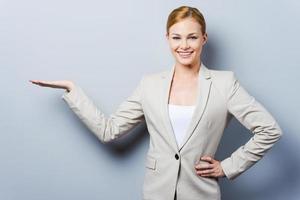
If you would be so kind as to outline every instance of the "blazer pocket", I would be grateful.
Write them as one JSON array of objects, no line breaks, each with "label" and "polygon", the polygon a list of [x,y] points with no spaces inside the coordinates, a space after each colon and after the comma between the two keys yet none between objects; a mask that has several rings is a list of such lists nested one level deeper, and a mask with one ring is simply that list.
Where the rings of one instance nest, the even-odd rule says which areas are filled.
[{"label": "blazer pocket", "polygon": [[149,156],[147,156],[146,161],[146,167],[154,170],[156,169],[156,164],[157,160]]}]

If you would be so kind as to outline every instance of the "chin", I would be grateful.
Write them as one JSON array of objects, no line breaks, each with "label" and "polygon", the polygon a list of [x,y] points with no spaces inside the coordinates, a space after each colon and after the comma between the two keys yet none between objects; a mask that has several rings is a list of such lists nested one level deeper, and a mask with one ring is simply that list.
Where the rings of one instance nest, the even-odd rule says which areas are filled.
[{"label": "chin", "polygon": [[191,65],[196,62],[195,61],[194,59],[187,59],[177,58],[177,62],[181,64],[182,65]]}]

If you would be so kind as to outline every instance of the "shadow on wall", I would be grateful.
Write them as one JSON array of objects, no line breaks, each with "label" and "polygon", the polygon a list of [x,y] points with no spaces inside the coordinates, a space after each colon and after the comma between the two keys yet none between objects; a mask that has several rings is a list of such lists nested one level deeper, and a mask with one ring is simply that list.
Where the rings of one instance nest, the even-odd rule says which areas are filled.
[{"label": "shadow on wall", "polygon": [[[264,199],[285,199],[286,195],[294,191],[296,192],[299,185],[300,178],[300,163],[298,157],[296,154],[296,148],[292,149],[298,144],[294,144],[296,140],[287,142],[284,134],[280,141],[268,152],[265,155],[259,162],[232,181],[225,178],[221,179],[220,183],[222,194],[222,200],[243,199],[243,200]],[[244,127],[234,118],[225,131],[216,155],[216,159],[221,160],[227,157],[240,146],[247,142],[253,134]]]},{"label": "shadow on wall", "polygon": [[[120,137],[114,140],[109,142],[106,144],[102,143],[97,137],[97,136],[92,133],[90,135],[92,138],[91,142],[96,144],[94,145],[99,146],[101,146],[102,150],[105,150],[107,154],[108,153],[113,157],[126,159],[129,155],[133,154],[133,152],[137,150],[139,145],[143,145],[148,139],[148,135],[149,135],[145,121],[143,121],[136,126],[131,130]],[[80,125],[82,129],[86,129],[86,127],[79,119],[75,119],[78,120]]]},{"label": "shadow on wall", "polygon": [[[201,59],[203,62],[209,69],[216,70],[220,69],[221,65],[218,65],[218,61],[220,60],[224,60],[222,58],[223,53],[222,55],[218,50],[217,52],[218,47],[217,42],[218,44],[218,37],[214,35],[209,35],[209,38],[206,44],[204,45],[203,50],[201,55]],[[224,64],[225,63],[222,63],[222,67]]]},{"label": "shadow on wall", "polygon": [[[272,199],[285,199],[289,196],[291,192],[296,192],[300,184],[300,161],[297,154],[297,148],[296,140],[288,141],[286,136],[287,133],[291,132],[278,121],[279,124],[283,131],[283,136],[279,142],[273,146],[273,148],[257,163],[235,179],[231,181],[226,178],[219,179],[222,193],[222,200],[230,200],[234,199],[238,200],[243,199],[243,200]],[[241,124],[233,117],[231,122],[225,130],[220,145],[216,154],[216,160],[222,160],[231,155],[232,152],[249,140],[252,135],[252,133]],[[218,70],[218,65],[216,57],[219,55],[217,49],[217,44],[213,43],[215,38],[208,41],[204,48],[202,57],[204,62],[209,68]],[[274,116],[276,120],[278,118]]]},{"label": "shadow on wall", "polygon": [[120,156],[122,157],[132,153],[132,152],[136,150],[137,146],[145,142],[142,142],[147,139],[149,134],[147,130],[146,122],[144,121],[143,121],[126,134],[116,140],[111,142],[107,145],[110,150],[114,153],[114,156]]}]

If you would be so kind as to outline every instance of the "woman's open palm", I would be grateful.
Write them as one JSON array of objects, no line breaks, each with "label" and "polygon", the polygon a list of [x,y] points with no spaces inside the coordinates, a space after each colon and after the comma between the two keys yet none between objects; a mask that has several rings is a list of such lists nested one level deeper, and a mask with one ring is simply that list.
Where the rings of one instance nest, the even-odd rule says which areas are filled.
[{"label": "woman's open palm", "polygon": [[65,89],[69,92],[73,88],[74,84],[72,81],[64,80],[51,81],[35,80],[28,80],[34,84],[44,87],[58,88]]}]

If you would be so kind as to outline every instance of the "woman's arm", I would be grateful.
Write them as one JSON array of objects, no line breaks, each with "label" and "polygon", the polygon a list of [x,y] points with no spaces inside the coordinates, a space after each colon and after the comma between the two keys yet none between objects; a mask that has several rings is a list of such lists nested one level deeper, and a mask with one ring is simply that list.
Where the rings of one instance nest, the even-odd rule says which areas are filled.
[{"label": "woman's arm", "polygon": [[84,92],[79,86],[75,84],[70,92],[65,92],[62,97],[71,109],[92,132],[99,138],[101,142],[106,143],[111,141],[125,134],[140,122],[144,120],[144,115],[142,105],[142,87],[143,77],[131,95],[125,101],[120,104],[115,112],[111,114],[107,118],[104,114]]},{"label": "woman's arm", "polygon": [[221,165],[224,172],[228,179],[233,179],[235,178],[253,165],[262,158],[265,154],[280,138],[282,134],[282,131],[277,123],[273,117],[253,96],[249,95],[247,91],[240,85],[233,72],[231,72],[230,80],[229,82],[230,84],[228,88],[229,90],[227,98],[227,107],[229,112],[242,124],[254,134],[248,142],[240,147],[231,154],[231,156],[221,161]]}]

